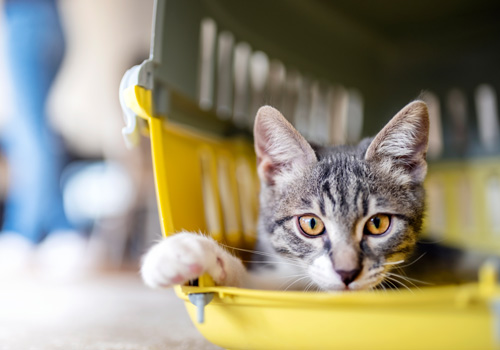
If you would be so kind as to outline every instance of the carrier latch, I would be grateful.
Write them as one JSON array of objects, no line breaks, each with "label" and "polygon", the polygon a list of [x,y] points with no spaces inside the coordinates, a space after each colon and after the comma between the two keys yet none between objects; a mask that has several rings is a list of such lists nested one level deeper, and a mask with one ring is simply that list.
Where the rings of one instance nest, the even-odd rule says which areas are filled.
[{"label": "carrier latch", "polygon": [[214,296],[214,293],[193,293],[188,295],[189,299],[193,305],[197,306],[197,319],[199,324],[204,323],[205,314],[204,311],[205,306],[209,304],[212,300]]}]

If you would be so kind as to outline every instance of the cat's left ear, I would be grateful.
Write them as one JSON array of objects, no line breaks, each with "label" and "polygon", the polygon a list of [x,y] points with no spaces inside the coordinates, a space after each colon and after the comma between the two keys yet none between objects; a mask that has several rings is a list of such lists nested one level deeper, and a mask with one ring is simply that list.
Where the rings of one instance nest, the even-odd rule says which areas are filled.
[{"label": "cat's left ear", "polygon": [[365,159],[368,161],[376,161],[386,172],[392,172],[396,170],[401,170],[410,176],[412,181],[422,183],[425,177],[427,170],[427,164],[425,159],[428,145],[429,121],[428,110],[426,104],[422,101],[414,101],[406,106],[392,118],[392,119],[377,135],[371,143],[366,152]]},{"label": "cat's left ear", "polygon": [[317,160],[316,154],[310,145],[288,121],[283,116],[278,110],[270,106],[263,106],[258,110],[254,127],[254,141],[257,158],[257,168],[260,179],[266,185],[271,186],[285,182],[291,176],[302,171]]}]

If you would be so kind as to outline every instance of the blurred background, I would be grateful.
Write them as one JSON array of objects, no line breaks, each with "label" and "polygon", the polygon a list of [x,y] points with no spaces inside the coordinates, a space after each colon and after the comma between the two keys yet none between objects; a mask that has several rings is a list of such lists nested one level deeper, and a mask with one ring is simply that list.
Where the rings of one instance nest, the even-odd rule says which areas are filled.
[{"label": "blurred background", "polygon": [[[20,167],[40,173],[49,172],[41,168],[29,168],[39,153],[46,150],[52,154],[46,164],[54,163],[52,172],[58,177],[57,184],[61,190],[62,204],[69,223],[65,229],[77,232],[87,239],[93,260],[102,266],[121,267],[129,261],[136,261],[141,249],[142,235],[151,218],[148,214],[152,194],[151,179],[150,163],[147,159],[147,147],[130,151],[126,149],[120,131],[124,124],[118,98],[118,87],[125,70],[149,57],[153,1],[109,1],[103,2],[72,1],[4,1],[1,26],[0,86],[2,98],[0,109],[3,152],[2,162],[1,191],[4,200],[9,201],[8,189],[10,185],[16,186],[16,176],[21,170],[9,171],[9,156],[23,152]],[[20,221],[38,221],[38,229],[28,228],[25,236],[35,244],[43,243],[54,229],[42,218],[26,214]],[[9,146],[20,148],[11,138],[22,139],[25,132],[34,142],[22,151],[10,151]],[[29,119],[44,135],[39,137],[37,132],[24,126],[23,119]],[[32,197],[31,202],[52,203],[46,198]],[[2,231],[16,231],[19,224],[5,223],[12,226]],[[4,220],[14,211],[6,208]],[[22,185],[30,186],[28,179]],[[59,21],[60,27],[51,25]],[[56,195],[45,193],[47,197]]]},{"label": "blurred background", "polygon": [[[149,142],[144,140],[128,151],[120,131],[130,120],[124,121],[117,93],[124,71],[150,57],[153,0],[0,0],[0,202],[2,229],[0,233],[0,349],[213,349],[194,329],[172,291],[154,292],[143,287],[137,273],[141,255],[160,234]],[[420,96],[428,102],[431,116],[429,194],[429,214],[425,236],[429,242],[448,242],[453,249],[472,247],[489,254],[500,252],[498,214],[500,195],[498,92],[500,81],[500,8],[495,0],[419,1],[402,4],[393,0],[367,1],[212,1],[169,1],[164,20],[168,34],[155,36],[156,58],[162,57],[165,64],[155,66],[156,112],[168,115],[171,120],[225,135],[249,135],[256,109],[265,102],[277,106],[307,139],[320,143],[352,143],[375,132],[408,102]],[[467,265],[471,260],[459,254],[454,262]],[[206,213],[213,201],[203,199]],[[206,217],[207,229],[215,219]]]},{"label": "blurred background", "polygon": [[[143,287],[138,274],[139,259],[152,240],[160,237],[149,145],[145,143],[132,150],[126,149],[121,133],[124,123],[118,97],[118,87],[125,70],[149,57],[154,0],[61,0],[5,1],[0,1],[0,202],[2,229],[0,236],[0,349],[120,349],[213,348],[194,331],[181,304],[170,291],[157,294]],[[172,319],[171,332],[164,332],[164,319]]]}]

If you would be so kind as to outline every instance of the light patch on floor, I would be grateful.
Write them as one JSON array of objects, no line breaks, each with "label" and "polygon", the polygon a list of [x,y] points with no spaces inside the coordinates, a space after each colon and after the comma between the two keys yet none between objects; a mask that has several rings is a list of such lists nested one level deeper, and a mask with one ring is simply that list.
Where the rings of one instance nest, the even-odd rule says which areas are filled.
[{"label": "light patch on floor", "polygon": [[210,350],[221,349],[207,342],[197,331],[188,317],[183,304],[175,295],[173,290],[155,291],[145,288],[136,273],[111,273],[76,282],[61,284],[41,280],[35,276],[25,277],[7,281],[0,281],[0,350],[51,350],[59,349],[80,350],[158,350],[163,349],[176,350],[191,349]]}]

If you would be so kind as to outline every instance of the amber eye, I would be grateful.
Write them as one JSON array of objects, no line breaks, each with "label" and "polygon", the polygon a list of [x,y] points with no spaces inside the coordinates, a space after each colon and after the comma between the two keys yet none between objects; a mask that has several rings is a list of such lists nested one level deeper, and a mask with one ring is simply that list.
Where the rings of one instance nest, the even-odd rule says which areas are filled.
[{"label": "amber eye", "polygon": [[389,229],[391,221],[390,216],[385,214],[377,214],[373,216],[372,216],[365,225],[365,233],[373,235],[380,235],[385,233]]},{"label": "amber eye", "polygon": [[324,231],[325,230],[324,223],[317,216],[313,215],[305,215],[300,217],[299,216],[298,223],[299,221],[299,226],[301,230],[305,235],[310,236],[317,236],[321,235]]}]

